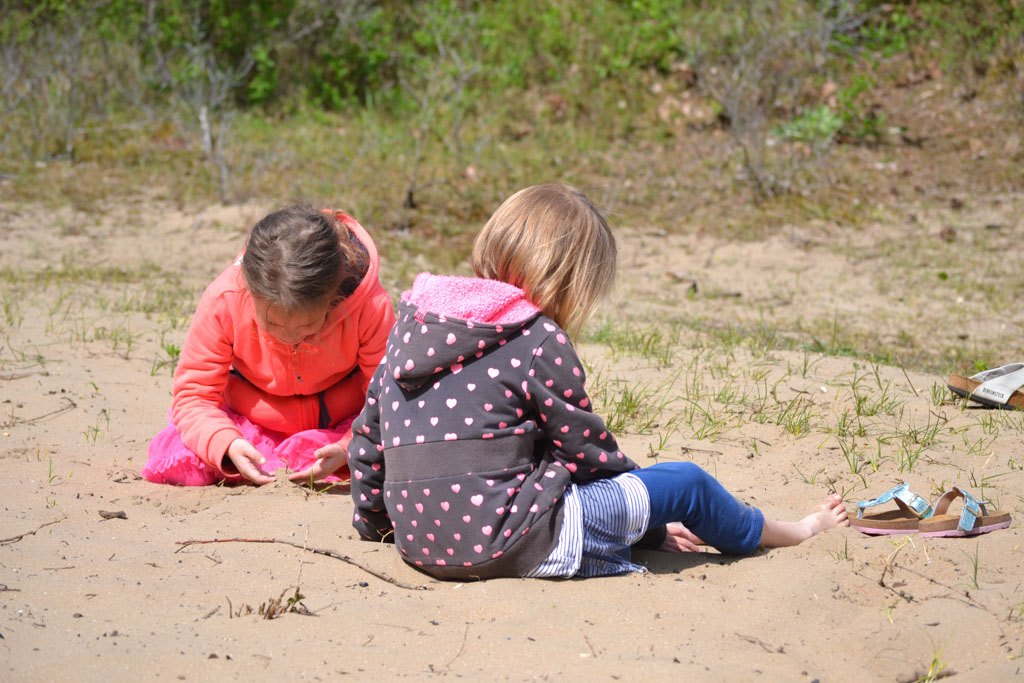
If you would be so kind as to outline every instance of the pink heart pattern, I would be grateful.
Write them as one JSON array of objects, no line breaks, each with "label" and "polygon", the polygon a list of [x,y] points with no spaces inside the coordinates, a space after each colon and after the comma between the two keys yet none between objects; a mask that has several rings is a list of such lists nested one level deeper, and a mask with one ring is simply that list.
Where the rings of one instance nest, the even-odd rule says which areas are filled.
[{"label": "pink heart pattern", "polygon": [[[502,557],[516,548],[517,540],[533,533],[547,533],[550,523],[540,523],[558,504],[567,486],[579,475],[607,470],[606,476],[635,467],[617,448],[600,418],[591,413],[580,364],[566,334],[550,320],[538,316],[510,326],[494,325],[425,313],[403,302],[399,321],[390,337],[386,356],[371,383],[363,413],[354,424],[350,461],[356,527],[365,538],[393,526],[401,555],[423,567],[467,568]],[[488,474],[448,472],[390,482],[385,464],[385,453],[417,448],[426,469],[445,461],[447,448],[462,447],[506,450],[528,434],[544,443],[549,457],[543,470],[529,462],[497,472],[482,460],[479,468]]]}]

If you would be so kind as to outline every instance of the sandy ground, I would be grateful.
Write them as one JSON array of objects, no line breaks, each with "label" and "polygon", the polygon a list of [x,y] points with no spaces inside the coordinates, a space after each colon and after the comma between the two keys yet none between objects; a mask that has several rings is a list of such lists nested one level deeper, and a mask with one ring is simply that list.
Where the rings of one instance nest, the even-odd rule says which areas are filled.
[{"label": "sandy ground", "polygon": [[[941,376],[801,350],[773,350],[692,330],[767,326],[805,339],[837,320],[848,337],[906,343],[907,354],[985,351],[1023,360],[1016,264],[1005,252],[1019,233],[1022,197],[1008,197],[960,218],[951,241],[942,215],[850,232],[813,225],[784,231],[762,242],[718,242],[685,225],[668,235],[649,227],[624,225],[620,290],[602,313],[637,325],[689,320],[663,336],[661,356],[633,339],[622,347],[588,343],[580,349],[591,368],[591,392],[610,410],[626,386],[641,392],[655,415],[620,438],[628,453],[643,465],[658,459],[691,459],[718,476],[739,497],[780,518],[799,518],[832,488],[853,500],[876,495],[904,479],[929,500],[956,483],[1014,514],[1012,528],[972,539],[870,538],[848,529],[829,531],[800,546],[736,558],[714,554],[638,554],[650,573],[584,581],[501,580],[462,584],[436,582],[404,565],[392,548],[359,542],[349,526],[352,504],[345,490],[318,492],[282,482],[264,487],[171,488],[138,479],[148,441],[165,423],[171,384],[164,344],[180,344],[196,295],[239,249],[244,230],[266,207],[245,206],[186,212],[133,209],[100,218],[0,205],[0,460],[0,679],[23,681],[458,678],[500,680],[624,680],[704,677],[735,680],[916,680],[930,674],[978,681],[1007,680],[1024,672],[1023,415],[965,408],[950,401]],[[258,613],[297,594],[297,610],[267,620]],[[274,539],[296,544],[232,542],[182,545],[185,540]],[[698,281],[698,293],[687,295],[686,277]],[[348,560],[303,551],[325,549]]]}]

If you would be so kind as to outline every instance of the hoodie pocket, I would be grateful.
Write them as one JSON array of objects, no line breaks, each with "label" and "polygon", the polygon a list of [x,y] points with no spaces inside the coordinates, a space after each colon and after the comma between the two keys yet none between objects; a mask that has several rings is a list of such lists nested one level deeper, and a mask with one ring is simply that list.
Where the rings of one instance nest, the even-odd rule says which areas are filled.
[{"label": "hoodie pocket", "polygon": [[526,535],[537,519],[546,514],[564,493],[564,485],[545,475],[532,464],[495,471],[413,481],[387,482],[384,487],[386,505],[395,529],[397,546],[407,560],[417,565],[470,566],[494,559],[509,551],[519,539]]}]

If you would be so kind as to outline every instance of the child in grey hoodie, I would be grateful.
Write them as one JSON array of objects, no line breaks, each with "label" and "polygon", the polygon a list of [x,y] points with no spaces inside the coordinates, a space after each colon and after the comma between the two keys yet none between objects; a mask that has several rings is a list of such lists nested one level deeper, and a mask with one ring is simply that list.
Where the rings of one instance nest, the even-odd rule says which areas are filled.
[{"label": "child in grey hoodie", "polygon": [[663,463],[641,469],[622,453],[600,417],[594,414],[584,386],[584,371],[565,329],[576,333],[614,280],[616,249],[614,238],[603,216],[582,193],[568,186],[554,184],[530,187],[505,200],[478,236],[473,253],[474,279],[421,274],[402,298],[382,363],[371,380],[364,409],[354,424],[348,454],[355,508],[354,525],[364,539],[394,541],[405,560],[435,577],[464,580],[473,578],[594,576],[644,570],[630,561],[630,546],[641,544],[670,551],[696,551],[705,542],[727,553],[746,554],[760,546],[794,545],[826,529],[848,523],[840,496],[832,495],[799,522],[777,522],[732,497],[716,480],[692,463]]}]

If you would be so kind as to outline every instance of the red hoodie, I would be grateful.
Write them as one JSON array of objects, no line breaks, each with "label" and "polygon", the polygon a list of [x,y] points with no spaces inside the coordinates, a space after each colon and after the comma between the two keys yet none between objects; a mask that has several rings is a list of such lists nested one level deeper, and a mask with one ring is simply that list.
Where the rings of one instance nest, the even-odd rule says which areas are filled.
[{"label": "red hoodie", "polygon": [[367,272],[356,290],[330,312],[323,328],[312,343],[290,345],[277,341],[258,326],[254,305],[237,260],[206,288],[201,298],[184,343],[173,383],[172,419],[184,444],[205,462],[225,474],[220,464],[231,442],[243,435],[220,409],[225,405],[263,427],[288,434],[318,427],[321,391],[333,425],[361,410],[369,381],[384,352],[386,340],[395,319],[390,298],[378,282],[379,257],[370,235],[352,217],[340,212],[334,215],[365,247],[369,262]]}]

